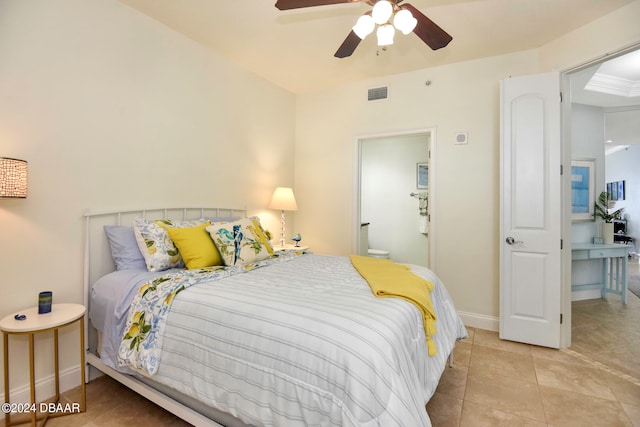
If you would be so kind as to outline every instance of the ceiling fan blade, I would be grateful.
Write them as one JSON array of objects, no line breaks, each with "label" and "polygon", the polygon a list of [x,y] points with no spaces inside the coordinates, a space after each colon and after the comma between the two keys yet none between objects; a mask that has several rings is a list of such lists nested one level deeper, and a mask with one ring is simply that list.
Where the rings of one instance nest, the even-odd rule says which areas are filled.
[{"label": "ceiling fan blade", "polygon": [[431,49],[436,50],[447,46],[452,39],[452,37],[436,24],[422,13],[416,8],[410,4],[404,4],[400,8],[409,10],[417,21],[417,24],[413,32],[428,45]]},{"label": "ceiling fan blade", "polygon": [[361,40],[359,36],[352,30],[351,31],[336,52],[334,56],[338,58],[344,58],[352,55],[355,50],[359,44]]},{"label": "ceiling fan blade", "polygon": [[288,10],[293,9],[310,7],[317,6],[330,5],[334,4],[347,3],[359,2],[361,0],[277,0],[275,4],[276,8],[280,10]]}]

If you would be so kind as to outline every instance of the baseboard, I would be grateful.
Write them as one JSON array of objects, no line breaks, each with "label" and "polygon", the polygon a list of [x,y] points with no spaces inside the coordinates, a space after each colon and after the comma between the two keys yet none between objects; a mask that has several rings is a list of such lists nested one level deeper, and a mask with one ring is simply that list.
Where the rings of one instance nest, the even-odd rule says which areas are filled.
[{"label": "baseboard", "polygon": [[492,331],[499,331],[499,319],[498,317],[483,315],[481,314],[458,311],[458,314],[462,320],[465,326],[487,330]]},{"label": "baseboard", "polygon": [[592,289],[584,290],[572,291],[572,301],[578,301],[602,298],[602,292],[600,288],[596,289]]},{"label": "baseboard", "polygon": [[[60,372],[59,376],[60,386],[60,394],[79,386],[81,382],[80,365],[66,369]],[[39,402],[47,399],[55,395],[55,376],[52,374],[44,378],[36,380],[36,400]],[[23,403],[30,402],[30,388],[28,383],[20,386],[11,388],[10,393],[11,403]],[[4,391],[0,396],[0,401],[3,402],[5,401]]]}]

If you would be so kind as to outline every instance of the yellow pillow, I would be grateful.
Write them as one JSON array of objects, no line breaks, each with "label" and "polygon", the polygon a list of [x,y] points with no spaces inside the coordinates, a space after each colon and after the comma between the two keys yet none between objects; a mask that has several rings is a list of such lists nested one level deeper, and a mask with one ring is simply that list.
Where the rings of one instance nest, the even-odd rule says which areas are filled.
[{"label": "yellow pillow", "polygon": [[211,266],[224,265],[219,252],[205,228],[212,223],[207,222],[199,226],[187,228],[177,228],[167,227],[166,229],[170,237],[178,249],[185,264],[188,269],[194,269]]}]

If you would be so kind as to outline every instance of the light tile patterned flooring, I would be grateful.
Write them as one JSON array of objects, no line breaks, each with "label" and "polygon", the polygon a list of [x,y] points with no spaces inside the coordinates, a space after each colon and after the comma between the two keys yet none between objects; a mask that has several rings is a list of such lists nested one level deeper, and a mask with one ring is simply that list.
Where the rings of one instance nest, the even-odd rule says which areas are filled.
[{"label": "light tile patterned flooring", "polygon": [[[433,426],[588,426],[593,427],[640,426],[640,299],[629,292],[627,306],[622,304],[619,297],[574,302],[572,309],[572,345],[569,349],[556,350],[499,340],[497,333],[478,329],[470,330],[470,338],[456,345],[454,367],[445,370],[435,394],[427,406]],[[640,274],[640,264],[629,264],[629,274]]]},{"label": "light tile patterned flooring", "polygon": [[[593,427],[640,426],[640,299],[630,293],[628,306],[622,305],[618,297],[577,302],[573,303],[573,344],[569,349],[555,350],[500,340],[495,332],[469,328],[470,337],[455,347],[453,368],[446,368],[436,392],[427,407],[434,426],[509,426],[588,426]],[[46,426],[75,426],[98,427],[151,425],[158,426],[187,426],[188,424],[108,378],[104,377],[90,383],[87,388],[87,413],[51,419]],[[79,402],[78,388],[64,394],[69,402]],[[630,264],[630,271],[640,275],[640,265]]]}]

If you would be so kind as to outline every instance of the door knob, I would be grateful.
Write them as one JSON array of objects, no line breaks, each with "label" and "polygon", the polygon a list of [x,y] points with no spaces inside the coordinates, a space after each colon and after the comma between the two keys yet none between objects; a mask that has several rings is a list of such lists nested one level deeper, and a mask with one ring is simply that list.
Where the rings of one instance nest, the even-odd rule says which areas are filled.
[{"label": "door knob", "polygon": [[514,238],[510,236],[506,238],[506,243],[510,245],[519,244],[525,243],[523,241],[519,241],[514,239]]}]

